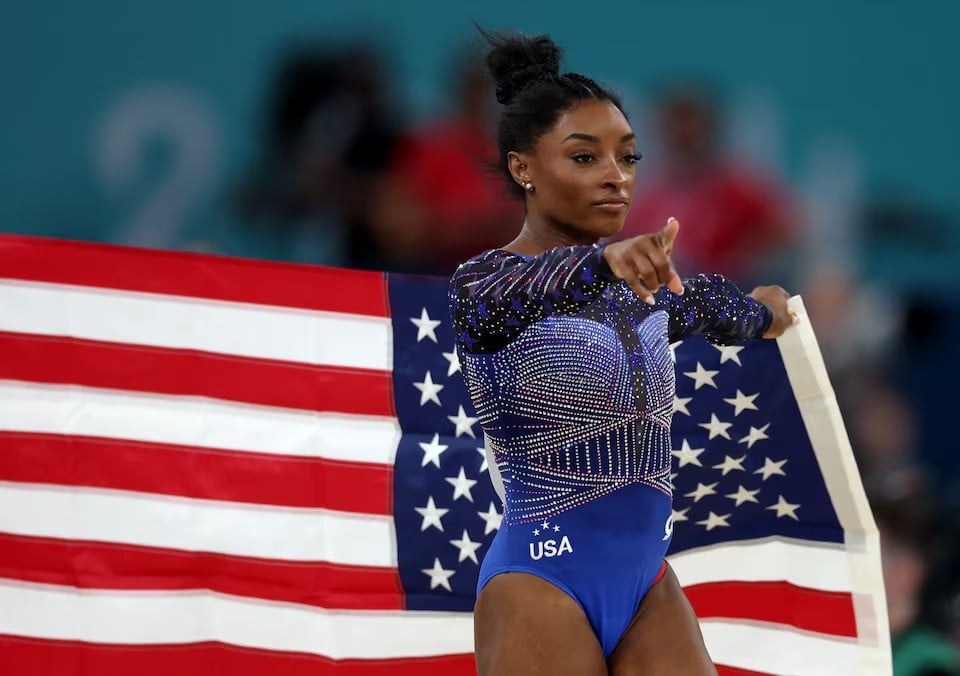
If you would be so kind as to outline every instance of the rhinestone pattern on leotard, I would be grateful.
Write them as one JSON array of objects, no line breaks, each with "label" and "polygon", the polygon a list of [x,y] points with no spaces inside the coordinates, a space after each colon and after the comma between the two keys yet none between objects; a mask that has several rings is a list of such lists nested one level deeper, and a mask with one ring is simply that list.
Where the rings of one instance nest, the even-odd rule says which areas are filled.
[{"label": "rhinestone pattern on leotard", "polygon": [[449,299],[465,381],[504,481],[507,523],[528,522],[555,515],[631,483],[641,483],[670,495],[670,426],[675,380],[668,342],[699,332],[720,343],[762,334],[769,322],[768,311],[719,275],[686,280],[683,297],[661,289],[652,307],[641,302],[625,283],[615,278],[602,256],[602,247],[581,246],[555,249],[530,259],[500,250],[489,251],[463,264],[452,278]]}]

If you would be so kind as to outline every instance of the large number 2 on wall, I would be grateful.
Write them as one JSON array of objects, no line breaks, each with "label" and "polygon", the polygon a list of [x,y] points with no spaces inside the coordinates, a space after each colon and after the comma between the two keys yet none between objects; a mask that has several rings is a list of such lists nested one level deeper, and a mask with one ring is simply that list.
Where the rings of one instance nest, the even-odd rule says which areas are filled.
[{"label": "large number 2 on wall", "polygon": [[[129,202],[131,194],[136,197],[133,209],[122,217],[114,239],[127,244],[152,247],[175,247],[179,244],[190,211],[209,196],[216,182],[219,162],[219,127],[212,112],[202,97],[178,86],[148,85],[129,90],[111,106],[103,117],[96,139],[96,165],[99,178],[109,197],[116,202]],[[170,158],[154,183],[147,184],[151,174],[147,149],[154,144],[163,144]]]}]

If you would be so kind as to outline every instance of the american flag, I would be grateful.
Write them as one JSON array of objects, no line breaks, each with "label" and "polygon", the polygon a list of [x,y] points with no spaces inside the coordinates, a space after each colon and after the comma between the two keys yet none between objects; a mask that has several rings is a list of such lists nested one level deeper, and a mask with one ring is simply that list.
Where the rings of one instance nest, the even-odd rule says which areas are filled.
[{"label": "american flag", "polygon": [[[471,611],[479,563],[501,523],[501,506],[489,479],[482,434],[459,372],[442,280],[7,236],[0,238],[0,672],[90,675],[309,674],[455,676],[474,673]],[[675,346],[678,396],[674,418],[675,498],[671,561],[700,619],[707,645],[722,674],[889,674],[889,643],[876,533],[811,328],[805,321],[780,339],[719,348],[695,338]]]}]

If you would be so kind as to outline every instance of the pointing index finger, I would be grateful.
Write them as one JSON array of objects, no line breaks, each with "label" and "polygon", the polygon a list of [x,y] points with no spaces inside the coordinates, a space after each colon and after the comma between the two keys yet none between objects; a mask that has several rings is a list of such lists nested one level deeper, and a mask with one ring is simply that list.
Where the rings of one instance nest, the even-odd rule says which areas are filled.
[{"label": "pointing index finger", "polygon": [[661,232],[662,234],[665,250],[669,253],[672,249],[676,237],[679,231],[679,223],[677,219],[671,216],[668,220],[666,225]]}]

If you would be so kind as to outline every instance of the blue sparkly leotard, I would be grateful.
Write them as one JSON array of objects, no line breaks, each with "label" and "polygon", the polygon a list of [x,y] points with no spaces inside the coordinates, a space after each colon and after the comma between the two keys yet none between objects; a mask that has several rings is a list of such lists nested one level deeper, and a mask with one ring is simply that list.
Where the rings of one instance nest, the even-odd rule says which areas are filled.
[{"label": "blue sparkly leotard", "polygon": [[643,303],[624,282],[616,278],[604,258],[602,245],[557,248],[532,258],[500,250],[487,251],[460,266],[450,282],[449,299],[464,377],[503,482],[504,521],[481,565],[478,593],[495,574],[515,570],[539,576],[566,592],[583,608],[608,658],[661,570],[672,533],[670,427],[676,378],[668,343],[696,333],[720,343],[761,336],[772,321],[768,310],[721,276],[700,276],[685,281],[683,296],[660,289],[654,306]]}]

